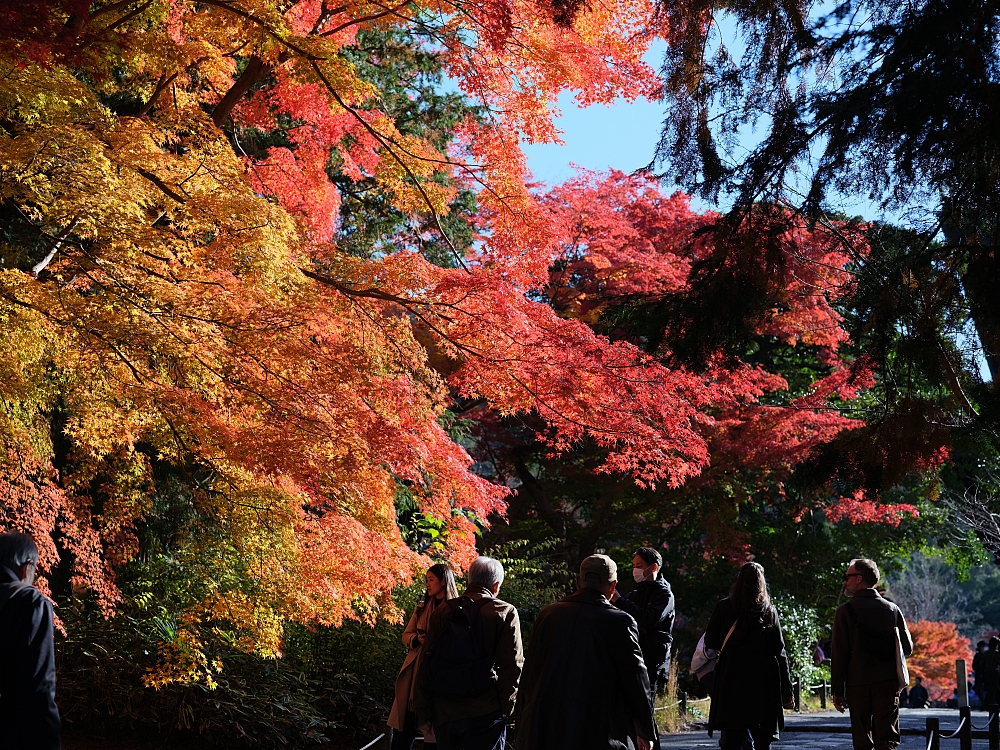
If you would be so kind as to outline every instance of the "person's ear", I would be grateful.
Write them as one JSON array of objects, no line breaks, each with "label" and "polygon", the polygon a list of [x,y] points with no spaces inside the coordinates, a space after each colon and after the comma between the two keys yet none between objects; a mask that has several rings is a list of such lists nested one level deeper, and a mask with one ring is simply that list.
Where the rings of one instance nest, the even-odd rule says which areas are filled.
[{"label": "person's ear", "polygon": [[501,584],[498,582],[492,586],[490,590],[494,596],[497,596],[499,592]]},{"label": "person's ear", "polygon": [[20,581],[29,585],[33,583],[35,565],[30,562],[26,562],[17,568],[16,573]]},{"label": "person's ear", "polygon": [[610,587],[606,598],[610,599],[614,595],[616,588],[617,580],[610,582]]}]

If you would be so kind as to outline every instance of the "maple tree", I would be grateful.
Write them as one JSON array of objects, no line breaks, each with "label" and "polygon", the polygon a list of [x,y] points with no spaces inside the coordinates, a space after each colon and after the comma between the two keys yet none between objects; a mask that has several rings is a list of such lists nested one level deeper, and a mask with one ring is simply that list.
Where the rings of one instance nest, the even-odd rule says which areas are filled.
[{"label": "maple tree", "polygon": [[[30,1],[0,7],[0,348],[1,525],[29,530],[42,542],[41,585],[92,599],[109,616],[121,605],[123,586],[163,574],[179,592],[160,621],[162,662],[146,676],[157,687],[197,680],[213,686],[222,665],[204,644],[209,636],[265,657],[281,655],[286,624],[335,625],[347,618],[399,617],[389,593],[426,562],[405,541],[396,520],[400,496],[435,527],[439,553],[461,567],[474,555],[477,525],[503,516],[509,492],[500,462],[489,480],[474,471],[470,448],[448,431],[457,414],[507,429],[516,418],[531,427],[530,446],[540,460],[574,465],[621,490],[610,498],[645,504],[680,492],[701,493],[720,520],[750,493],[723,479],[738,466],[761,488],[779,487],[792,470],[836,436],[860,425],[833,408],[873,383],[867,361],[839,356],[847,335],[833,305],[850,287],[843,236],[860,237],[850,224],[810,227],[779,206],[758,205],[744,220],[762,238],[760,263],[735,270],[750,276],[784,268],[753,329],[768,346],[807,347],[815,361],[794,383],[754,354],[709,347],[688,358],[680,333],[691,333],[672,300],[692,294],[701,266],[719,256],[725,240],[702,231],[718,217],[693,213],[682,196],[667,197],[643,177],[586,174],[550,190],[533,188],[520,144],[556,139],[550,106],[567,89],[584,105],[659,94],[660,80],[641,57],[651,42],[670,35],[664,16],[647,0],[547,7],[531,2],[407,3],[241,0]],[[709,524],[708,550],[747,554],[746,539],[731,523]],[[855,496],[836,513],[897,519],[899,512]],[[432,94],[421,78],[444,72],[469,97]],[[795,512],[825,508],[835,496],[814,494]]]},{"label": "maple tree", "polygon": [[[692,323],[692,348],[745,343],[766,309],[760,302],[780,286],[781,259],[749,276],[736,272],[752,264],[758,247],[743,218],[761,202],[778,205],[808,220],[828,225],[850,210],[886,217],[863,228],[865,255],[856,259],[857,288],[845,307],[848,330],[857,350],[867,354],[879,378],[863,407],[866,427],[839,441],[827,452],[826,463],[853,466],[858,482],[879,490],[929,474],[958,497],[979,486],[982,502],[965,508],[953,522],[978,534],[978,550],[1000,551],[990,530],[998,502],[989,475],[996,472],[1000,314],[995,291],[1000,275],[995,251],[1000,212],[995,172],[983,166],[997,163],[997,142],[988,124],[997,108],[998,53],[994,42],[1000,16],[994,3],[950,1],[897,4],[874,0],[846,0],[833,6],[699,0],[664,4],[671,30],[664,66],[669,111],[655,164],[687,189],[712,201],[725,195],[732,209],[714,226],[720,238],[743,235],[703,269],[680,317]],[[761,138],[739,158],[732,157],[744,125],[762,123]]]},{"label": "maple tree", "polygon": [[922,677],[924,686],[928,689],[931,700],[943,700],[951,698],[955,687],[956,675],[956,660],[960,659],[965,660],[967,667],[970,671],[973,653],[970,640],[958,633],[956,624],[948,622],[934,622],[922,620],[908,624],[914,643],[913,653],[907,660],[911,681],[917,677]]},{"label": "maple tree", "polygon": [[[230,627],[234,644],[264,655],[280,654],[284,622],[336,624],[346,617],[397,616],[388,593],[420,564],[396,527],[394,502],[400,485],[447,531],[446,553],[460,566],[474,554],[474,521],[503,511],[504,489],[471,472],[471,458],[440,424],[452,391],[463,399],[485,399],[498,414],[537,414],[552,452],[589,439],[605,452],[599,468],[647,485],[679,486],[707,465],[707,409],[753,402],[769,376],[748,367],[699,374],[644,352],[629,341],[607,339],[528,294],[545,281],[563,242],[548,226],[549,213],[529,189],[519,141],[554,138],[549,102],[568,87],[586,104],[656,92],[657,78],[640,56],[663,29],[653,3],[627,1],[580,10],[572,18],[540,12],[535,3],[449,5],[159,1],[91,3],[69,0],[3,6],[4,52],[0,62],[0,191],[4,237],[0,298],[4,320],[4,526],[23,528],[42,540],[41,571],[90,596],[109,615],[120,599],[117,574],[137,553],[155,487],[164,472],[184,475],[200,525],[175,552],[199,585],[164,646],[164,667],[148,677],[154,686],[196,678],[212,684],[219,665],[199,649],[203,623]],[[360,32],[417,34],[485,113],[468,113],[442,133],[408,126],[405,107],[360,73]],[[357,186],[395,212],[391,241],[338,241],[347,187]],[[447,380],[428,362],[428,349],[449,362]],[[469,226],[462,246],[448,233]],[[466,218],[448,224],[453,207]]]},{"label": "maple tree", "polygon": [[[717,399],[699,427],[710,457],[706,467],[682,486],[641,487],[619,475],[594,475],[606,455],[598,443],[583,443],[567,454],[553,455],[544,440],[545,424],[525,418],[505,419],[472,403],[469,413],[479,418],[477,457],[501,482],[515,487],[506,524],[491,531],[490,539],[553,537],[559,541],[555,553],[572,570],[579,558],[601,548],[628,560],[638,540],[660,548],[674,582],[687,602],[707,600],[727,586],[734,566],[751,554],[768,566],[776,584],[815,606],[836,600],[838,583],[829,573],[864,548],[881,559],[921,537],[938,516],[917,520],[919,507],[928,511],[928,502],[918,494],[867,492],[853,484],[853,472],[817,468],[818,455],[835,439],[862,426],[839,409],[874,383],[867,361],[853,356],[838,306],[853,292],[852,259],[837,233],[856,231],[851,225],[811,228],[786,213],[763,208],[755,220],[774,234],[774,246],[789,259],[786,284],[769,300],[769,315],[759,324],[753,346],[741,351],[715,350],[699,372],[732,390],[730,400]],[[685,195],[665,195],[651,179],[615,173],[581,173],[574,180],[539,192],[562,250],[540,295],[562,316],[580,320],[616,340],[630,341],[666,363],[678,361],[675,332],[666,323],[674,300],[689,292],[693,269],[719,251],[709,230],[717,215],[692,211]],[[689,605],[686,614],[697,617],[697,605]],[[862,529],[871,522],[879,526],[870,533]]]}]

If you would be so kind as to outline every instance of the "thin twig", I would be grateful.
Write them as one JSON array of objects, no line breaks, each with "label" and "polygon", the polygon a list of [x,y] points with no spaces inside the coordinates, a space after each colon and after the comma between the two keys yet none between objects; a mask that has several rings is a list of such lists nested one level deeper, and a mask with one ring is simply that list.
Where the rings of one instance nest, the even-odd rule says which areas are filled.
[{"label": "thin twig", "polygon": [[339,105],[350,114],[381,144],[412,180],[415,187],[421,194],[440,234],[463,270],[471,272],[455,245],[442,226],[440,217],[431,200],[415,175],[407,164],[395,152],[390,143],[353,108],[347,105],[322,71],[317,63],[313,60],[312,67]]}]

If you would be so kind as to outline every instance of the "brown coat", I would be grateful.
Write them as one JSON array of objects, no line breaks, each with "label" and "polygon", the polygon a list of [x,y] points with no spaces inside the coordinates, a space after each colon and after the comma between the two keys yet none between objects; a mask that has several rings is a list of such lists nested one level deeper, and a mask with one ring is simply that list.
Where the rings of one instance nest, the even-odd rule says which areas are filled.
[{"label": "brown coat", "polygon": [[[897,681],[896,663],[870,658],[859,645],[859,632],[857,626],[843,604],[836,610],[833,631],[833,646],[831,670],[832,693],[836,696],[845,696],[845,687],[868,685],[882,682]],[[863,624],[876,630],[889,631],[895,628],[898,632],[904,655],[909,656],[912,650],[913,642],[903,615],[896,605],[884,599],[871,587],[856,592],[850,602],[858,618]]]},{"label": "brown coat", "polygon": [[424,654],[417,669],[414,687],[414,706],[419,720],[428,720],[436,727],[444,723],[482,716],[499,714],[510,716],[513,712],[521,672],[524,661],[518,614],[514,606],[496,598],[484,587],[473,584],[463,594],[475,600],[490,598],[490,603],[483,605],[480,614],[485,655],[492,659],[495,685],[485,693],[460,697],[436,695],[422,688],[426,675],[424,656],[431,654],[444,624],[453,611],[452,606],[441,606],[432,614],[423,648]]},{"label": "brown coat", "polygon": [[397,730],[403,730],[407,711],[412,711],[413,683],[418,665],[422,656],[421,640],[427,632],[430,618],[437,606],[437,599],[429,602],[422,601],[418,604],[407,625],[402,636],[402,643],[409,649],[395,682],[395,695],[388,721],[388,726]]}]

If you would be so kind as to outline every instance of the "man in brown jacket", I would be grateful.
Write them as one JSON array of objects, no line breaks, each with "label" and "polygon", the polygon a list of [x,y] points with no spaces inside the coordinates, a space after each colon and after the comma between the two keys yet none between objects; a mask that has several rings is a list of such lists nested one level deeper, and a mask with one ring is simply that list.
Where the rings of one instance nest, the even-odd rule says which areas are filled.
[{"label": "man in brown jacket", "polygon": [[869,559],[860,558],[852,560],[844,578],[845,591],[851,600],[836,610],[833,630],[832,689],[834,706],[842,713],[847,705],[850,710],[854,750],[895,750],[900,743],[899,722],[899,687],[895,654],[895,630],[904,654],[909,657],[913,644],[904,617],[896,605],[883,599],[874,588],[880,579],[877,565]]},{"label": "man in brown jacket", "polygon": [[[504,575],[502,564],[493,558],[479,556],[468,569],[466,590],[462,597],[448,601],[437,608],[431,617],[423,647],[424,653],[415,678],[414,708],[417,715],[433,723],[439,750],[504,750],[507,720],[513,713],[521,671],[524,660],[518,614],[515,607],[497,598]],[[474,657],[465,664],[454,661],[464,653]],[[449,685],[442,675],[455,675],[455,684]]]}]

